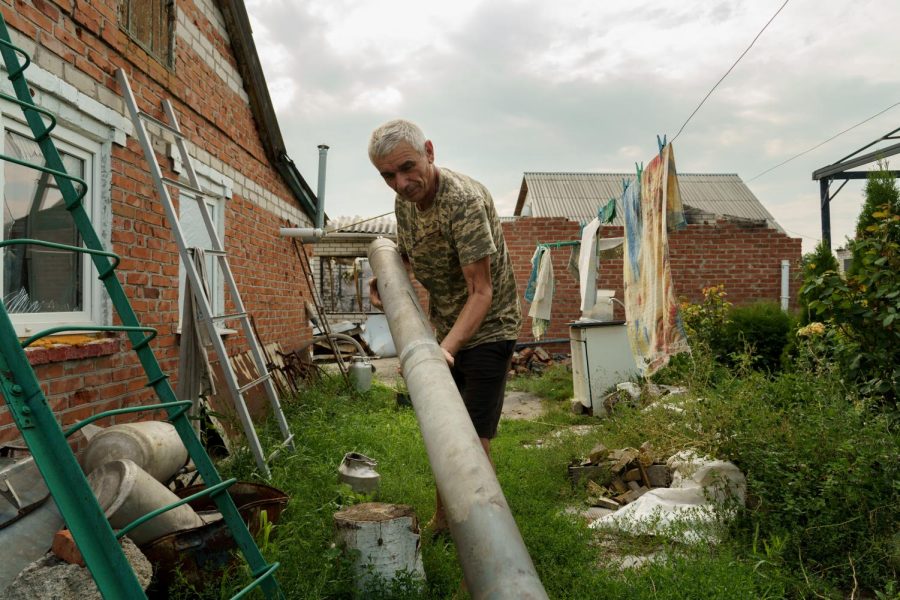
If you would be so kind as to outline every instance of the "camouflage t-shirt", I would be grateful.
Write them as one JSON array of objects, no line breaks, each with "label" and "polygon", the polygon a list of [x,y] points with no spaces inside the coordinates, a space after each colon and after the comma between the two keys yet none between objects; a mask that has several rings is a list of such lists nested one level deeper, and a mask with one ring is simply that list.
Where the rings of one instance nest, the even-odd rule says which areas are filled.
[{"label": "camouflage t-shirt", "polygon": [[481,183],[445,168],[440,168],[437,194],[433,203],[426,211],[419,211],[415,204],[398,196],[395,200],[399,250],[409,258],[415,277],[429,291],[430,301],[429,316],[439,342],[450,332],[468,297],[467,285],[461,267],[488,256],[491,262],[492,302],[488,312],[479,329],[463,348],[489,342],[516,339],[520,330],[521,312],[512,265],[499,220],[490,193]]}]

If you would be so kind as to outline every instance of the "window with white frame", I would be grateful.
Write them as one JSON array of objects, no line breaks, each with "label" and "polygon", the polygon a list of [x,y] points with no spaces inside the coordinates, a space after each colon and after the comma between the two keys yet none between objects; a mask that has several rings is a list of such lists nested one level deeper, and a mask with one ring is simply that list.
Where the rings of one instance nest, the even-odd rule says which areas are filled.
[{"label": "window with white frame", "polygon": [[[181,193],[179,204],[179,221],[187,248],[198,248],[208,251],[214,247],[206,227],[198,201],[187,193]],[[212,254],[205,254],[205,264],[206,286],[209,292],[211,309],[214,316],[224,314],[225,307],[224,278],[218,257]],[[224,226],[225,200],[224,196],[207,195],[203,200],[220,241],[224,239]],[[187,276],[185,266],[180,262],[179,273],[180,286],[179,301],[179,315],[182,315]],[[216,328],[224,329],[226,325],[219,323]]]},{"label": "window with white frame", "polygon": [[[101,324],[100,287],[89,255],[34,245],[14,245],[3,248],[0,269],[3,301],[19,336],[28,336],[40,330],[56,326]],[[82,241],[53,175],[8,161],[0,166],[0,186],[3,190],[2,238],[6,240],[28,238],[81,247]],[[67,172],[87,182],[88,190],[83,200],[85,210],[93,223],[97,223],[101,217],[100,164],[101,144],[74,133],[65,131],[61,126],[53,130],[53,137]],[[10,116],[11,112],[0,114],[0,153],[34,164],[44,165],[43,157],[29,127]]]}]

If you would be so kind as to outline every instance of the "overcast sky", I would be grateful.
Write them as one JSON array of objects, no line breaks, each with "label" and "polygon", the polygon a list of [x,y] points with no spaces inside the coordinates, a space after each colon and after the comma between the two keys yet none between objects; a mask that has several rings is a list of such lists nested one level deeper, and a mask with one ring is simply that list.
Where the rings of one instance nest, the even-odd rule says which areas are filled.
[{"label": "overcast sky", "polygon": [[[524,171],[631,172],[636,161],[649,162],[656,151],[656,134],[672,138],[709,89],[724,74],[784,0],[685,0],[677,3],[646,0],[368,0],[246,0],[255,39],[288,151],[313,189],[317,185],[318,143],[329,144],[325,209],[329,216],[372,216],[393,210],[393,192],[382,182],[367,158],[368,135],[380,124],[397,116],[417,121],[435,145],[436,162],[482,181],[492,191],[500,215],[512,215]],[[821,235],[817,184],[810,174],[900,126],[900,105],[773,172],[752,180],[759,173],[900,101],[899,1],[893,0],[791,0],[674,142],[677,170],[687,173],[737,173],[791,236],[804,237],[804,251],[810,251]],[[850,182],[832,203],[832,245],[840,246],[853,229],[862,197],[862,184]]]}]

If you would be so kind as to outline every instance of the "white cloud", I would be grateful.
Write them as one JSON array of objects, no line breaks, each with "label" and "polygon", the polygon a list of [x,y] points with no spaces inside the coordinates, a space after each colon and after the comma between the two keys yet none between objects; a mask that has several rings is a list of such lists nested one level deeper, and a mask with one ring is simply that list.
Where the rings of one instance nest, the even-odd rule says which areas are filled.
[{"label": "white cloud", "polygon": [[[329,214],[378,214],[391,209],[393,196],[367,162],[365,148],[370,130],[386,119],[404,115],[421,123],[438,148],[438,163],[464,171],[487,184],[499,206],[512,210],[524,170],[632,170],[635,162],[648,161],[656,150],[656,134],[672,136],[784,0],[693,0],[664,4],[651,0],[457,0],[450,2],[331,0],[246,0],[256,40],[288,149],[308,179],[315,179],[318,143],[329,143]],[[747,179],[900,100],[900,80],[895,76],[900,40],[895,31],[900,4],[878,0],[858,0],[854,3],[792,0],[693,118],[676,142],[679,172],[735,172]],[[748,184],[786,229],[819,238],[818,184],[811,179],[812,171],[836,160],[896,127],[899,108]],[[852,231],[861,192],[851,184],[834,200],[832,218],[835,240]]]}]

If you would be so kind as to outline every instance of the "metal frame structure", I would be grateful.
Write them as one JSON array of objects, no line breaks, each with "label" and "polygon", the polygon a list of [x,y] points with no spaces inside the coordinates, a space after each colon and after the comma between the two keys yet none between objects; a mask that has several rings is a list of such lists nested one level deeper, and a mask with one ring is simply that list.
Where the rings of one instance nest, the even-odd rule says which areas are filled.
[{"label": "metal frame structure", "polygon": [[[860,152],[886,140],[900,140],[900,135],[894,135],[900,132],[899,127],[839,160],[813,172],[812,179],[819,181],[822,239],[831,249],[831,231],[830,202],[843,188],[849,180],[864,179],[868,177],[869,171],[856,171],[850,170],[900,153],[900,142],[886,147],[857,157]],[[831,194],[830,188],[833,180],[843,180],[840,186]],[[900,176],[900,170],[890,170],[896,179]]]},{"label": "metal frame structure", "polygon": [[[122,69],[117,69],[116,75],[139,142],[143,150],[158,195],[167,215],[195,301],[201,312],[201,319],[207,328],[208,336],[219,359],[225,380],[258,468],[266,479],[271,475],[267,463],[284,447],[294,450],[293,435],[282,410],[272,376],[236,284],[223,243],[208,210],[205,199],[208,194],[202,189],[171,103],[166,99],[162,102],[168,123],[162,122],[139,109],[126,75]],[[194,199],[197,203],[213,249],[204,251],[216,259],[223,275],[236,313],[215,315],[205,293],[202,279],[192,258],[169,191],[169,186],[178,189],[183,200]],[[281,446],[267,458],[264,453],[244,398],[245,392],[261,384],[263,385],[284,440]],[[259,376],[243,386],[239,385],[237,376],[231,364],[222,338],[215,324],[228,320],[239,320]],[[152,123],[175,136],[176,144],[188,178],[188,183],[164,177],[155,154],[145,121]]]},{"label": "metal frame structure", "polygon": [[[149,344],[157,334],[154,329],[141,326],[116,274],[119,256],[105,250],[81,201],[89,191],[86,182],[67,173],[51,133],[57,122],[55,115],[35,105],[24,73],[31,61],[27,53],[13,44],[4,18],[0,13],[0,50],[15,96],[0,93],[0,97],[20,106],[45,162],[42,166],[0,154],[0,159],[52,175],[85,246],[78,247],[31,239],[3,240],[0,247],[17,244],[42,246],[89,255],[108,294],[122,326],[61,326],[44,330],[20,342],[4,305],[0,307],[0,390],[14,420],[101,593],[104,598],[145,598],[144,592],[116,539],[131,529],[163,512],[194,499],[188,498],[144,516],[115,534],[99,505],[67,441],[68,437],[90,422],[121,414],[143,411],[165,410],[207,487],[203,493],[212,498],[246,560],[254,580],[234,597],[241,598],[259,585],[268,598],[284,598],[273,575],[279,564],[265,561],[230,495],[224,490],[236,480],[223,481],[196,434],[186,414],[190,400],[178,401]],[[101,412],[62,432],[23,349],[38,339],[63,331],[113,331],[125,333],[160,403]]]}]

